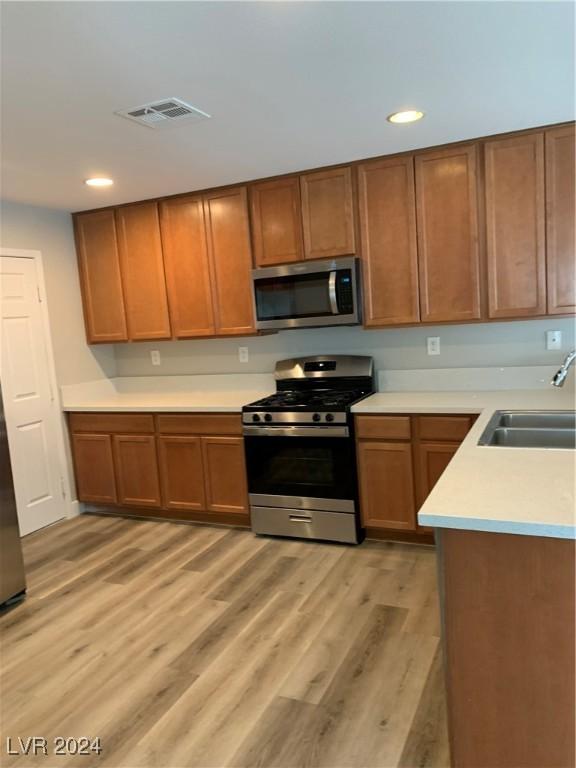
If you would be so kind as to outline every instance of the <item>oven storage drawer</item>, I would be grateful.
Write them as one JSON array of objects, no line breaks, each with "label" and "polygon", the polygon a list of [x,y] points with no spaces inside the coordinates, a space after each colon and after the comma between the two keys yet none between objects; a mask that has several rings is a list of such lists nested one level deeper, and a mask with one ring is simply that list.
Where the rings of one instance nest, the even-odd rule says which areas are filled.
[{"label": "oven storage drawer", "polygon": [[359,543],[356,514],[341,513],[313,510],[292,510],[270,507],[251,507],[251,528],[257,534],[263,534],[324,540],[347,543]]}]

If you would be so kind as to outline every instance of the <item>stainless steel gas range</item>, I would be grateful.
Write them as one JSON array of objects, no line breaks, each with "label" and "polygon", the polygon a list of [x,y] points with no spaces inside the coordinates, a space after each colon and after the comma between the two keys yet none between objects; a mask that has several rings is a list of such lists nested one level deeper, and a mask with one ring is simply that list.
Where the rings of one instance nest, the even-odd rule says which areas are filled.
[{"label": "stainless steel gas range", "polygon": [[245,406],[242,415],[247,467],[252,529],[254,533],[355,543],[362,541],[363,532],[359,516],[354,427],[350,406],[374,392],[373,364],[371,357],[334,355],[297,358],[278,362],[275,371],[277,391],[271,396]]}]

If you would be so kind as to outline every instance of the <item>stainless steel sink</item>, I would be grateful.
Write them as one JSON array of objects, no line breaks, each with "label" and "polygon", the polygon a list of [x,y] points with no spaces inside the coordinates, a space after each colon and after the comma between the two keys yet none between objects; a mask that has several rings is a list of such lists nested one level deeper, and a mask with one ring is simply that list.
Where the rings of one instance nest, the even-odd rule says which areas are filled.
[{"label": "stainless steel sink", "polygon": [[496,411],[487,425],[479,440],[477,445],[533,448],[576,449],[576,411]]}]

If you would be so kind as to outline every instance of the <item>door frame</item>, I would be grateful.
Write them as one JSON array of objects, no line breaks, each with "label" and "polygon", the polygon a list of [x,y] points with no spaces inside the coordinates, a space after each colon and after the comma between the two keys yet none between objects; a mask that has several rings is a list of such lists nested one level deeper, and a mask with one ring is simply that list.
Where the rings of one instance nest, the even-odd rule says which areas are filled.
[{"label": "door frame", "polygon": [[[30,259],[34,261],[40,301],[40,315],[46,348],[48,376],[50,389],[53,396],[53,410],[51,427],[54,431],[56,439],[58,468],[59,474],[63,519],[74,517],[80,514],[80,503],[75,499],[71,479],[71,458],[66,449],[67,444],[66,435],[65,416],[61,407],[60,389],[57,381],[48,306],[45,285],[45,278],[42,254],[40,250],[19,249],[0,247],[0,258],[4,257]],[[5,411],[10,406],[4,403]]]}]

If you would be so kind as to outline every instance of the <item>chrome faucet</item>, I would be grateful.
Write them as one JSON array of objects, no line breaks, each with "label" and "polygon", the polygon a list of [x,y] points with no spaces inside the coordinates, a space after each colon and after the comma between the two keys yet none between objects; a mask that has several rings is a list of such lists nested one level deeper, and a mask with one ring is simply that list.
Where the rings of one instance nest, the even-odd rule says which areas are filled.
[{"label": "chrome faucet", "polygon": [[563,386],[565,380],[569,369],[572,364],[576,359],[576,350],[572,350],[566,357],[564,361],[559,369],[553,377],[551,382],[554,386],[559,387]]}]

